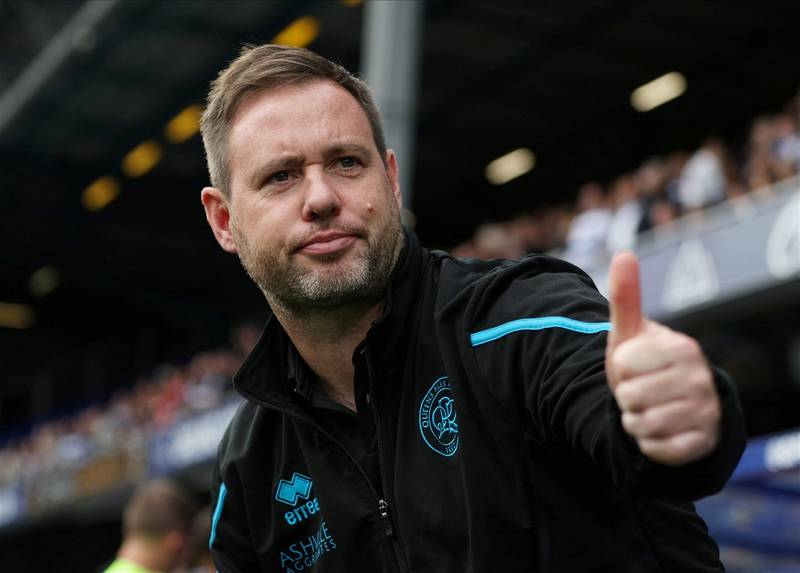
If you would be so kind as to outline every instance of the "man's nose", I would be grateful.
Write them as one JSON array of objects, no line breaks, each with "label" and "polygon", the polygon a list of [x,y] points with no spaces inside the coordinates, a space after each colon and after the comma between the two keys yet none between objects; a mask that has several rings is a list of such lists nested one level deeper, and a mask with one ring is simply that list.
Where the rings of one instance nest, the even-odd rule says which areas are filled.
[{"label": "man's nose", "polygon": [[304,220],[309,221],[313,221],[322,218],[326,218],[338,215],[341,209],[341,201],[336,189],[325,173],[322,171],[311,170],[306,176],[306,189],[302,215]]}]

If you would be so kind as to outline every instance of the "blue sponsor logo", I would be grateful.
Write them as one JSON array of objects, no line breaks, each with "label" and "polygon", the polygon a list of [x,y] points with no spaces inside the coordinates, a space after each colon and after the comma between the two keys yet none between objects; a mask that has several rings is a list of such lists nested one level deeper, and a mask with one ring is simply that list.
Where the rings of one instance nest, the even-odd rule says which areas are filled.
[{"label": "blue sponsor logo", "polygon": [[290,481],[281,479],[276,490],[275,499],[291,506],[297,505],[298,500],[304,500],[309,498],[312,486],[312,480],[308,477],[299,473],[295,472]]},{"label": "blue sponsor logo", "polygon": [[421,402],[419,412],[419,430],[424,441],[434,452],[447,457],[452,456],[456,453],[459,443],[459,431],[455,406],[455,401],[452,396],[452,386],[447,377],[443,376],[436,380],[426,393]]},{"label": "blue sponsor logo", "polygon": [[336,549],[337,545],[332,535],[328,529],[327,523],[323,521],[313,534],[302,538],[281,550],[279,554],[282,573],[295,573],[312,569],[316,562],[326,554]]},{"label": "blue sponsor logo", "polygon": [[[327,553],[336,549],[336,543],[325,521],[321,521],[313,533],[300,538],[279,552],[282,573],[295,573],[312,569],[315,563]],[[307,476],[294,471],[291,480],[280,479],[275,494],[275,499],[293,507],[283,515],[287,523],[293,526],[317,514],[321,516],[318,498],[310,499],[313,481]]]},{"label": "blue sponsor logo", "polygon": [[[290,481],[280,479],[276,490],[275,499],[293,507],[294,508],[284,513],[284,518],[289,525],[293,526],[320,512],[319,500],[316,498],[310,499],[311,490],[313,485],[312,479],[302,474],[295,472]],[[304,503],[298,504],[302,500],[309,500]]]}]

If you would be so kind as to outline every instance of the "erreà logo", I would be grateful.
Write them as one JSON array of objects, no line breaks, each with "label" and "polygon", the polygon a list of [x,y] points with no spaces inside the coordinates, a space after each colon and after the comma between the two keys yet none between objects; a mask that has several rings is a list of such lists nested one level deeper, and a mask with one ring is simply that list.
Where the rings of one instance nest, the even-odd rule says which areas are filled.
[{"label": "erre\u00e0 logo", "polygon": [[457,451],[459,443],[459,432],[455,407],[455,401],[452,396],[452,386],[447,377],[443,376],[437,379],[426,393],[421,402],[419,412],[419,427],[421,435],[424,441],[432,450],[441,455],[447,457],[453,456]]},{"label": "erre\u00e0 logo", "polygon": [[[292,476],[291,480],[280,479],[275,494],[275,499],[294,508],[283,515],[289,525],[294,525],[319,512],[319,498],[309,499],[313,483],[310,478],[302,474],[295,472]],[[309,500],[297,507],[298,501]]]},{"label": "erre\u00e0 logo", "polygon": [[298,499],[308,499],[313,484],[310,478],[295,471],[290,481],[281,479],[276,490],[275,499],[292,506],[296,506]]}]

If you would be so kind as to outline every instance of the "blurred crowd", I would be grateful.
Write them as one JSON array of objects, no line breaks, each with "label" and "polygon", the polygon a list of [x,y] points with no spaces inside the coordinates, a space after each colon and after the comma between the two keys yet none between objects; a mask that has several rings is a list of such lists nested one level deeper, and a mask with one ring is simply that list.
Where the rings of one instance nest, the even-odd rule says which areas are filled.
[{"label": "blurred crowd", "polygon": [[450,250],[455,256],[462,257],[518,259],[528,253],[554,253],[580,266],[591,266],[603,261],[616,251],[634,248],[646,236],[653,237],[674,230],[677,218],[686,217],[702,220],[707,209],[727,200],[734,210],[745,212],[755,203],[771,194],[771,185],[800,172],[800,96],[796,96],[780,113],[759,117],[752,122],[744,149],[732,149],[721,139],[713,137],[706,140],[700,148],[692,152],[676,151],[666,156],[649,158],[633,172],[622,174],[605,186],[598,182],[588,182],[581,187],[574,205],[544,207],[528,213],[521,213],[508,222],[482,224],[472,238]]},{"label": "blurred crowd", "polygon": [[95,494],[108,487],[132,482],[145,475],[148,449],[151,437],[181,421],[213,409],[222,404],[231,388],[231,377],[257,340],[258,330],[251,325],[235,329],[231,348],[211,350],[197,354],[185,365],[165,365],[137,381],[132,387],[119,390],[106,403],[90,406],[73,415],[39,424],[30,434],[0,449],[0,489],[10,487],[21,488],[25,491],[26,512],[33,513],[85,495]]}]

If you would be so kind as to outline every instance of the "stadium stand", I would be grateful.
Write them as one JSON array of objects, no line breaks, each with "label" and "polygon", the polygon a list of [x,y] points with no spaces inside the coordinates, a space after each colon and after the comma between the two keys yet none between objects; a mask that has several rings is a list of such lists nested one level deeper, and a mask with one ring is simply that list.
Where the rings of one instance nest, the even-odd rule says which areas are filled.
[{"label": "stadium stand", "polygon": [[243,326],[237,332],[237,339],[242,342],[237,349],[218,349],[199,353],[183,366],[164,365],[155,369],[151,375],[136,382],[132,388],[119,390],[107,402],[88,407],[71,416],[35,425],[32,432],[0,448],[0,526],[41,515],[77,500],[135,484],[148,477],[168,474],[200,461],[208,461],[215,452],[217,442],[238,401],[232,394],[230,378],[255,340],[253,326]]},{"label": "stadium stand", "polygon": [[483,224],[472,237],[451,249],[454,255],[464,257],[517,259],[528,252],[555,252],[581,267],[590,266],[619,250],[635,248],[637,244],[646,243],[674,230],[680,217],[686,217],[694,223],[704,220],[704,210],[726,200],[737,213],[746,213],[761,201],[774,196],[773,185],[800,172],[800,95],[787,103],[781,113],[762,116],[753,120],[746,147],[733,153],[720,139],[712,137],[691,153],[677,150],[667,156],[650,158],[636,170],[613,179],[605,190],[598,182],[586,183],[579,192],[577,202],[571,206],[548,207],[529,213],[520,213],[510,221]]}]

